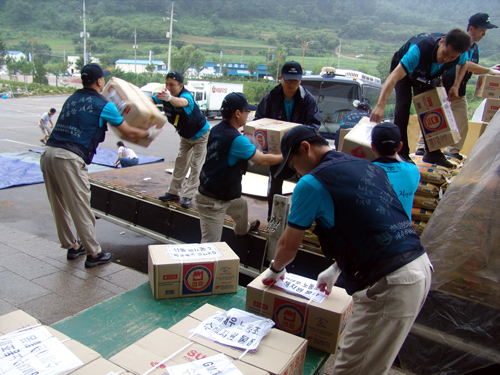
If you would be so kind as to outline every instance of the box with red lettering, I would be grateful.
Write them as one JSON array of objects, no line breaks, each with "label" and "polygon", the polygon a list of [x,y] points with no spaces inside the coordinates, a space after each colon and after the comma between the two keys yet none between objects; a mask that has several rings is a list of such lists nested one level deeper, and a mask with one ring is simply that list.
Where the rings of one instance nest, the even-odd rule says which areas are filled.
[{"label": "box with red lettering", "polygon": [[421,128],[430,152],[458,143],[461,139],[451,107],[451,103],[447,99],[447,94],[444,87],[437,87],[413,97],[413,102]]}]

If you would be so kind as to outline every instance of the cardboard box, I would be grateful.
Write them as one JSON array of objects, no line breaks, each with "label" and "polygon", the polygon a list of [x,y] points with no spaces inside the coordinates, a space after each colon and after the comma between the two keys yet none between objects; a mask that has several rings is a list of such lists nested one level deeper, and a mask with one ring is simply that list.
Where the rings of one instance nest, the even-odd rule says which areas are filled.
[{"label": "cardboard box", "polygon": [[[102,95],[104,96],[118,108],[118,110],[129,125],[146,130],[155,124],[161,128],[167,121],[166,117],[153,103],[150,99],[146,97],[138,87],[128,82],[118,78],[112,77],[105,86]],[[152,140],[146,138],[141,138],[133,142],[145,147],[148,147]],[[108,126],[117,133],[120,138],[124,139],[121,132],[113,126]]]},{"label": "cardboard box", "polygon": [[494,75],[480,75],[477,82],[476,87],[475,94],[473,94],[477,97],[486,98],[500,98],[500,76]]},{"label": "cardboard box", "polygon": [[491,119],[495,116],[500,107],[500,99],[487,99],[484,107],[484,111],[482,116],[481,121],[488,123],[492,120]]},{"label": "cardboard box", "polygon": [[434,151],[457,143],[461,138],[454,117],[451,107],[451,103],[447,99],[447,94],[444,87],[437,87],[413,97],[413,103],[416,110],[422,132],[426,140],[429,151]]},{"label": "cardboard box", "polygon": [[276,287],[267,288],[262,282],[262,274],[247,285],[246,311],[275,320],[276,328],[306,338],[310,346],[335,355],[340,339],[344,336],[346,325],[350,317],[353,305],[352,297],[348,295],[344,289],[335,287],[332,292],[322,303],[310,302],[306,299],[298,296],[289,294],[285,291]]},{"label": "cardboard box", "polygon": [[148,253],[148,274],[154,298],[159,299],[200,296],[215,294],[236,293],[238,288],[239,274],[239,258],[224,241],[219,243],[164,245],[150,245]]},{"label": "cardboard box", "polygon": [[258,146],[261,151],[276,154],[281,154],[281,140],[284,134],[295,126],[303,125],[301,124],[288,122],[266,118],[248,122],[244,127],[244,134],[247,136],[255,137],[255,141],[257,142]]},{"label": "cardboard box", "polygon": [[344,137],[341,146],[339,143],[339,151],[353,156],[369,160],[375,159],[375,155],[371,149],[371,132],[376,123],[370,122],[369,117],[363,117]]},{"label": "cardboard box", "polygon": [[119,374],[122,375],[130,374],[130,372],[126,371],[121,367],[103,358],[99,358],[69,373],[72,375],[94,375],[98,374],[115,375]]},{"label": "cardboard box", "polygon": [[[304,369],[307,346],[307,340],[298,337],[274,328],[261,340],[258,350],[249,352],[241,358],[241,362],[261,369],[275,375],[299,375],[303,373]],[[190,336],[189,330],[195,327],[202,321],[217,312],[223,310],[208,304],[206,304],[178,323],[170,328],[169,331],[186,338]],[[198,335],[195,335],[190,339],[204,346],[233,358],[238,358],[244,351],[224,345],[212,341]]]}]

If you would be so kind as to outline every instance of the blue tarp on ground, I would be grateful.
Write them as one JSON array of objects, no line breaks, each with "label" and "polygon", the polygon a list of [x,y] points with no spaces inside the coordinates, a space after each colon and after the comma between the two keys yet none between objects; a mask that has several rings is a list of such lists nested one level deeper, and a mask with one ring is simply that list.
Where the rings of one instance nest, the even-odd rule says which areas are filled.
[{"label": "blue tarp on ground", "polygon": [[[118,155],[117,150],[107,149],[109,148],[98,147],[96,154],[92,160],[92,164],[105,165],[103,166],[114,167],[114,163]],[[162,158],[137,154],[139,159],[139,165],[165,161]],[[43,152],[43,148],[40,149],[32,150],[31,151],[39,153]]]},{"label": "blue tarp on ground", "polygon": [[18,159],[7,158],[0,156],[0,189],[4,189],[10,187],[42,183],[43,179],[42,173],[39,165],[22,161]]}]

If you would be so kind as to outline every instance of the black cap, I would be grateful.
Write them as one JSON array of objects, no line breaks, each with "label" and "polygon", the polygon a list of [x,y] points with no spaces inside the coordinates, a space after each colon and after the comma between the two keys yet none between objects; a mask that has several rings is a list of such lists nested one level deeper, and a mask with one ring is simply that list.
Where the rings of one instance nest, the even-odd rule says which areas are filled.
[{"label": "black cap", "polygon": [[373,127],[372,132],[372,142],[374,147],[379,154],[383,156],[390,156],[396,153],[401,141],[401,137],[399,128],[395,124],[387,122],[383,122]]},{"label": "black cap", "polygon": [[230,93],[224,98],[221,106],[221,110],[225,116],[229,116],[237,110],[241,110],[246,109],[251,111],[255,111],[258,107],[255,105],[249,104],[248,100],[243,93],[235,92],[237,93]]},{"label": "black cap", "polygon": [[292,153],[292,150],[295,151],[294,147],[298,145],[303,141],[308,140],[312,138],[320,136],[316,129],[305,125],[301,126],[297,126],[286,132],[282,139],[281,144],[281,151],[283,155],[283,160],[274,176],[278,179],[284,180],[289,179],[297,173],[294,170],[288,167],[288,161]]},{"label": "black cap", "polygon": [[302,79],[302,75],[303,71],[301,65],[297,62],[293,61],[289,61],[284,64],[281,71],[281,76],[282,74],[283,79],[287,80],[288,79],[295,79],[299,81],[303,80]]},{"label": "black cap", "polygon": [[487,29],[499,28],[497,27],[499,26],[490,23],[489,15],[485,13],[477,13],[470,17],[469,21],[469,25],[476,27],[481,27]]},{"label": "black cap", "polygon": [[180,72],[176,71],[171,71],[170,73],[169,71],[166,77],[167,79],[170,78],[179,82],[179,83],[183,83],[184,77],[183,79],[183,75]]},{"label": "black cap", "polygon": [[365,101],[361,101],[355,100],[354,102],[354,106],[358,109],[367,111],[371,111],[372,109],[369,103],[370,102]]},{"label": "black cap", "polygon": [[81,75],[82,83],[85,84],[90,84],[102,77],[105,77],[111,75],[111,72],[107,70],[103,70],[98,64],[94,63],[91,63],[84,66],[81,71]]}]

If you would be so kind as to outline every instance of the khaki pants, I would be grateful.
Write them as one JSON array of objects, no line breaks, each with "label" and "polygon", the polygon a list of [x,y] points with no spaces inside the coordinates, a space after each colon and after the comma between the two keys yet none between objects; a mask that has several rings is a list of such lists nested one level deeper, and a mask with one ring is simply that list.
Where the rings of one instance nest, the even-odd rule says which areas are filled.
[{"label": "khaki pants", "polygon": [[219,200],[205,196],[197,191],[195,195],[196,205],[200,218],[200,225],[202,237],[201,243],[214,242],[220,242],[221,238],[225,215],[230,215],[234,222],[234,231],[236,235],[244,235],[248,233],[250,229],[250,225],[248,222],[248,210],[247,201],[241,197],[233,200],[225,201]]},{"label": "khaki pants", "polygon": [[168,191],[168,193],[175,195],[180,195],[183,183],[189,168],[191,168],[190,173],[185,186],[183,197],[192,199],[199,185],[199,174],[204,163],[207,150],[207,143],[210,131],[207,131],[203,136],[195,140],[192,140],[180,137],[179,151],[176,159],[171,182]]},{"label": "khaki pants", "polygon": [[[446,147],[445,153],[455,154],[460,152],[463,147],[468,131],[468,105],[466,96],[458,98],[451,103],[451,108],[453,112],[461,138],[459,142],[451,146]],[[420,137],[417,143],[417,149],[419,148],[424,149],[424,143],[422,133],[420,133]]]},{"label": "khaki pants", "polygon": [[346,328],[346,333],[340,343],[340,353],[334,364],[333,374],[352,375],[383,375],[388,373],[415,320],[423,305],[431,285],[431,276],[432,266],[426,253],[417,259],[386,276],[368,288],[357,292],[352,295],[354,303],[352,314]]},{"label": "khaki pants", "polygon": [[90,205],[90,184],[88,180],[88,168],[82,158],[71,152],[64,149],[46,146],[40,160],[40,167],[43,173],[47,194],[53,214],[61,247],[67,249],[71,248],[76,242],[76,237],[72,228],[72,221],[88,255],[97,256],[102,250],[96,239],[95,226],[95,218]]}]

